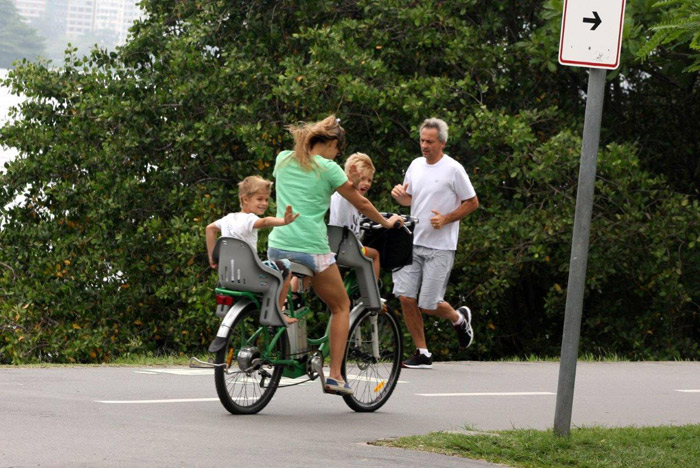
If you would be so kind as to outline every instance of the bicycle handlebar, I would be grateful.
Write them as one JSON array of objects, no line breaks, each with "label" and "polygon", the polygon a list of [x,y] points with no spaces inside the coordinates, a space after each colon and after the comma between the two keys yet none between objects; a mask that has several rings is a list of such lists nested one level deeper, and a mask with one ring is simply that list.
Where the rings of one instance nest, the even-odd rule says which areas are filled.
[{"label": "bicycle handlebar", "polygon": [[[360,229],[365,230],[370,230],[385,229],[382,225],[369,219],[366,216],[362,215],[360,221]],[[404,223],[403,227],[408,233],[408,234],[412,235],[412,231],[408,228],[413,228],[418,222],[418,218],[407,215],[399,215],[404,219]],[[388,219],[395,214],[391,213],[382,212],[381,215]],[[394,225],[394,229],[400,227],[400,223],[398,222]]]}]

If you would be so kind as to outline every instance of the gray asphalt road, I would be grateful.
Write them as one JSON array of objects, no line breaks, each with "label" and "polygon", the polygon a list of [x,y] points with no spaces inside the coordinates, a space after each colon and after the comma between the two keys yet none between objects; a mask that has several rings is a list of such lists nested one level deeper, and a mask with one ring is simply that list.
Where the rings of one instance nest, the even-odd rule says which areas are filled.
[{"label": "gray asphalt road", "polygon": [[[391,400],[379,412],[361,415],[350,410],[339,397],[322,394],[318,381],[279,390],[269,405],[257,416],[233,416],[226,412],[217,399],[211,372],[178,368],[83,367],[79,368],[0,368],[0,467],[39,466],[43,467],[236,466],[400,466],[413,467],[490,466],[485,463],[444,456],[377,447],[366,444],[374,440],[443,430],[532,428],[547,429],[553,425],[558,363],[497,363],[461,362],[436,364],[432,370],[402,370],[401,380]],[[700,423],[700,363],[579,363],[573,415],[573,426],[675,425]]]}]

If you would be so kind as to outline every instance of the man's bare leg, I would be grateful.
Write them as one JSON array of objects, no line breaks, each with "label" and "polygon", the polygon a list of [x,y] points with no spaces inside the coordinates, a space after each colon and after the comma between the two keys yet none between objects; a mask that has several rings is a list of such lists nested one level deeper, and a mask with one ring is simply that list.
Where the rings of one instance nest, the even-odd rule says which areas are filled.
[{"label": "man's bare leg", "polygon": [[434,315],[441,318],[449,320],[452,323],[456,322],[459,318],[459,314],[450,304],[445,301],[437,303],[437,309],[433,310],[419,309],[424,313],[428,315]]},{"label": "man's bare leg", "polygon": [[424,328],[424,322],[416,299],[403,296],[400,296],[399,299],[401,304],[405,322],[411,336],[417,348],[427,348],[426,344]]}]

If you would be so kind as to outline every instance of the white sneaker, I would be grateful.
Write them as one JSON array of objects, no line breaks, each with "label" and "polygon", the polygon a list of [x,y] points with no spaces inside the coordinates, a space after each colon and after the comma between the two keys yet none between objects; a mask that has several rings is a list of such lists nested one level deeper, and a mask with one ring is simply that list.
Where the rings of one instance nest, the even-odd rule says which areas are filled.
[{"label": "white sneaker", "polygon": [[464,350],[468,348],[472,343],[473,339],[473,329],[471,325],[471,318],[472,318],[470,309],[466,306],[461,306],[456,310],[466,319],[459,325],[454,325],[454,328],[457,334],[460,347],[460,350]]}]

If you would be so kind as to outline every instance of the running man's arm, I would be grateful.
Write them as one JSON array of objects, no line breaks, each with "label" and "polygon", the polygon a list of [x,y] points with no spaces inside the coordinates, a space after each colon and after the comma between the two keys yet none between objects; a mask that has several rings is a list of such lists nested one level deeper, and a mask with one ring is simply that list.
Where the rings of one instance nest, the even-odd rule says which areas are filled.
[{"label": "running man's arm", "polygon": [[394,187],[391,192],[392,197],[402,206],[410,206],[412,202],[412,195],[408,194],[407,190],[409,183],[402,184],[404,185],[399,184]]},{"label": "running man's arm", "polygon": [[478,208],[479,204],[478,198],[475,195],[474,197],[463,201],[453,212],[447,214],[443,214],[436,210],[431,210],[434,215],[431,219],[431,224],[435,229],[439,229],[446,225],[454,222],[458,222],[473,212]]}]

